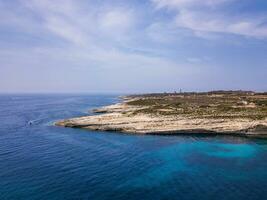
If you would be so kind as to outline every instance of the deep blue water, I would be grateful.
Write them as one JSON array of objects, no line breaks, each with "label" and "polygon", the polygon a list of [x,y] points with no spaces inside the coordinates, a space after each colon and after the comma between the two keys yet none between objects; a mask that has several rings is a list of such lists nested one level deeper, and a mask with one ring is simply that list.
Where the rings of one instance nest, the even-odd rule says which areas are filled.
[{"label": "deep blue water", "polygon": [[52,125],[55,120],[88,114],[88,110],[118,101],[117,96],[94,95],[0,95],[0,200],[28,199],[91,199],[128,199],[177,199],[181,200],[188,199],[224,199],[247,200],[267,199],[267,141],[234,137],[207,137],[185,136],[140,136],[115,133],[94,132],[86,130],[57,127]]}]

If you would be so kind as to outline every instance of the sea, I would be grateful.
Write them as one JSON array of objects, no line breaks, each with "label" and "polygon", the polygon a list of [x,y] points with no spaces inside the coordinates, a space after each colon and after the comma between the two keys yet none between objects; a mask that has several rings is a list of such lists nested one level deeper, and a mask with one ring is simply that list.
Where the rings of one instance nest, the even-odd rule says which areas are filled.
[{"label": "sea", "polygon": [[82,199],[95,200],[155,200],[159,199],[198,200],[267,200],[267,140],[225,136],[182,135],[174,136],[136,135],[116,132],[97,132],[88,130],[59,127],[54,126],[54,122],[61,119],[94,114],[89,110],[121,101],[117,95],[66,94],[0,94],[0,200],[62,200]]}]

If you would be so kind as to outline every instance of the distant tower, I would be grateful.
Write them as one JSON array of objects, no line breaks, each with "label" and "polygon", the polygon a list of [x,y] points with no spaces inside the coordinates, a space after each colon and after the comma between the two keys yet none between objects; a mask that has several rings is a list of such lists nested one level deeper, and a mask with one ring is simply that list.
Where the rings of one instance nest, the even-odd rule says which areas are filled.
[{"label": "distant tower", "polygon": [[180,89],[180,93],[182,93],[182,89]]}]

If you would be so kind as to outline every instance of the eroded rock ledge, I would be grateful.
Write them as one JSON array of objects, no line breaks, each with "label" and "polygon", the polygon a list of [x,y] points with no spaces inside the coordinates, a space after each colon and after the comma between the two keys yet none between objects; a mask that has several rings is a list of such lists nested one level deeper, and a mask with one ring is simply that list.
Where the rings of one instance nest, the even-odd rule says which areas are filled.
[{"label": "eroded rock ledge", "polygon": [[67,127],[106,131],[115,131],[136,134],[158,134],[162,135],[166,134],[170,135],[179,134],[224,134],[248,136],[263,137],[267,137],[267,95],[263,94],[247,93],[235,93],[231,94],[225,93],[220,94],[214,93],[194,93],[151,95],[130,96],[121,103],[93,110],[98,115],[80,117],[76,118],[68,119],[56,122],[56,125]]}]

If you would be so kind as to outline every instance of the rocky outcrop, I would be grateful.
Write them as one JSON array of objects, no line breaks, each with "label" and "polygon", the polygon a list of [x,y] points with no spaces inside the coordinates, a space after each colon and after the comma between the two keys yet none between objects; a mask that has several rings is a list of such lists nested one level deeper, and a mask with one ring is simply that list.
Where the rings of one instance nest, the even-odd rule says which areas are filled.
[{"label": "rocky outcrop", "polygon": [[174,115],[155,115],[148,113],[135,113],[136,110],[140,110],[140,106],[131,106],[124,102],[122,103],[113,105],[94,110],[94,112],[102,114],[69,119],[56,122],[56,125],[60,126],[76,128],[81,128],[93,130],[110,131],[115,131],[134,134],[157,134],[161,135],[190,134],[224,134],[248,136],[263,137],[267,137],[267,119],[262,119],[238,118],[203,118]]}]

